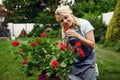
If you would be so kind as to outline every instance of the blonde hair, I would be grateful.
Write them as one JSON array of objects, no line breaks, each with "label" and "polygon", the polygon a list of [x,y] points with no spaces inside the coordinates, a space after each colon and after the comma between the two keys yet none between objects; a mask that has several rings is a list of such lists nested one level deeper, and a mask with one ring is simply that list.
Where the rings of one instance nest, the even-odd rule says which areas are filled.
[{"label": "blonde hair", "polygon": [[[60,6],[62,7],[58,7],[55,12],[55,16],[57,21],[59,21],[58,18],[59,14],[60,15],[72,14],[74,13],[73,12],[70,8],[69,6]],[[74,25],[72,26],[76,27],[77,25],[77,29],[79,25],[80,27],[80,24],[79,19],[75,16],[73,15],[74,24],[73,22]],[[62,39],[66,40],[64,39],[66,39],[64,32],[65,34],[64,26],[61,22],[62,30]]]},{"label": "blonde hair", "polygon": [[[60,6],[62,7],[58,7],[55,12],[55,16],[57,21],[58,21],[58,17],[60,14],[63,15],[69,14],[73,14],[73,12],[70,8],[69,6]],[[80,26],[80,23],[78,18],[77,17],[73,15],[74,24],[73,22],[74,26],[75,27],[78,26],[76,27]],[[63,28],[63,26],[65,25],[61,24],[62,28]],[[64,30],[63,31],[64,33]]]}]

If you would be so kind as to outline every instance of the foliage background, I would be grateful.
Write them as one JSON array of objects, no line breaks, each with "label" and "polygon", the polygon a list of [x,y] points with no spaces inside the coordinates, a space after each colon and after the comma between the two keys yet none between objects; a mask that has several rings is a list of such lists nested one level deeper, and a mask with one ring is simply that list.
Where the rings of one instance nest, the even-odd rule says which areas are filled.
[{"label": "foliage background", "polygon": [[[29,23],[33,22],[37,23],[41,23],[41,22],[45,24],[48,23],[52,24],[56,23],[56,20],[54,18],[54,11],[59,3],[57,1],[59,0],[43,0],[46,6],[42,6],[42,8],[37,2],[37,0],[28,0],[22,1],[24,0],[3,0],[3,5],[5,6],[9,13],[7,17],[6,18],[5,24],[8,22],[18,23],[29,22]],[[99,20],[97,18],[98,15],[100,15],[104,12],[114,11],[115,7],[116,4],[118,0],[76,0],[76,3],[72,7],[76,16],[85,18],[89,20],[94,25],[95,29],[95,35],[97,39],[97,36],[99,40],[99,35],[104,37],[104,34],[106,30],[106,25]],[[116,43],[104,42],[101,41],[102,45],[101,44],[97,44],[96,47],[97,59],[98,67],[99,65],[100,76],[98,76],[98,80],[119,80],[120,78],[120,68],[117,66],[120,66],[119,63],[120,59],[119,55],[120,49],[120,44]],[[0,65],[1,63],[0,72],[0,79],[3,80],[25,80],[36,80],[36,75],[33,76],[35,77],[26,77],[21,71],[20,73],[21,69],[19,66],[22,64],[19,64],[19,61],[15,61],[14,58],[15,56],[12,54],[11,53],[13,50],[10,45],[10,41],[8,41],[4,40],[6,41],[1,41],[0,44],[2,46],[0,49]],[[49,6],[54,10],[49,11],[44,9],[47,7]],[[41,15],[50,16],[48,20],[46,22],[45,19],[47,17],[42,17]],[[28,39],[24,39],[20,41],[24,41],[23,42]],[[93,22],[95,21],[98,21],[98,23]],[[119,52],[112,51],[115,50]],[[32,32],[36,32],[38,31],[34,31]],[[90,5],[92,6],[89,6]],[[102,30],[104,31],[101,31]],[[98,33],[99,32],[101,33]],[[53,40],[54,42],[54,39]]]},{"label": "foliage background", "polygon": [[[60,3],[59,4],[59,0],[51,0],[53,1],[49,0],[18,0],[20,1],[14,0],[3,0],[3,4],[8,11],[10,12],[9,16],[7,16],[6,21],[9,22],[15,22],[19,23],[26,22],[31,22],[44,23],[42,24],[46,23],[50,23],[51,24],[56,23],[56,21],[54,17],[54,12],[57,7]],[[79,17],[83,17],[86,14],[92,13],[95,16],[101,15],[102,13],[112,11],[115,9],[115,6],[117,2],[117,0],[75,0],[75,1],[74,5],[71,6],[73,9],[75,15]]]}]

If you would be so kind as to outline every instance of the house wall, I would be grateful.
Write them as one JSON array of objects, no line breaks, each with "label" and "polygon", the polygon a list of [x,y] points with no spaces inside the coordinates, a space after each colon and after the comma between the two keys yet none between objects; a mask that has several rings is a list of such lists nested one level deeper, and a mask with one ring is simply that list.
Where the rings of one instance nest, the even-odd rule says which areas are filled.
[{"label": "house wall", "polygon": [[113,14],[115,13],[113,12],[109,12],[107,13],[103,13],[102,17],[102,21],[107,25],[108,25],[111,19]]},{"label": "house wall", "polygon": [[34,24],[33,23],[27,24],[23,23],[19,24],[20,23],[16,24],[12,23],[8,23],[8,29],[10,30],[11,36],[12,37],[13,36],[18,37],[23,29],[27,32],[26,33],[32,32],[31,31],[33,28]]}]

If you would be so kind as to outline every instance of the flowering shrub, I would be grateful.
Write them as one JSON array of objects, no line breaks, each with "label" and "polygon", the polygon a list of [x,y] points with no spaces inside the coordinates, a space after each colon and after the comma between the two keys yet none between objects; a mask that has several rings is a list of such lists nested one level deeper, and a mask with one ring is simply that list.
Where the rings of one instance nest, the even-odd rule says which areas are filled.
[{"label": "flowering shrub", "polygon": [[[38,67],[39,65],[40,67],[39,75],[40,73],[41,75],[43,71],[44,71],[48,72],[46,74],[47,77],[52,78],[54,76],[58,76],[62,79],[67,76],[68,72],[72,71],[71,70],[71,66],[74,61],[74,58],[77,58],[75,57],[79,55],[73,53],[72,51],[75,50],[69,45],[67,45],[61,42],[57,42],[51,43],[50,39],[48,39],[46,34],[44,33],[43,33],[39,35],[41,36],[39,37],[32,37],[27,43],[23,43],[18,41],[12,41],[12,45],[15,47],[17,46],[19,47],[19,51],[18,49],[17,53],[22,59],[22,61],[21,62],[25,73],[30,76],[30,75],[34,74],[32,72],[33,69]],[[77,46],[79,46],[78,44]]]}]

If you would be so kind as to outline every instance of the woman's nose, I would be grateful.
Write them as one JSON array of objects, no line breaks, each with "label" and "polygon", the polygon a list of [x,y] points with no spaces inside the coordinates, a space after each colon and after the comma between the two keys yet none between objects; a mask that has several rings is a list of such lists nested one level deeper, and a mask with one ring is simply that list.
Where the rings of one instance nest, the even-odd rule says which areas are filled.
[{"label": "woman's nose", "polygon": [[66,23],[68,21],[65,19],[63,19],[63,22]]}]

